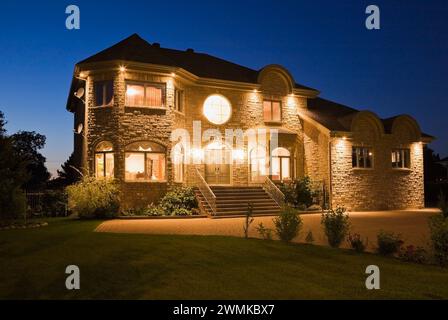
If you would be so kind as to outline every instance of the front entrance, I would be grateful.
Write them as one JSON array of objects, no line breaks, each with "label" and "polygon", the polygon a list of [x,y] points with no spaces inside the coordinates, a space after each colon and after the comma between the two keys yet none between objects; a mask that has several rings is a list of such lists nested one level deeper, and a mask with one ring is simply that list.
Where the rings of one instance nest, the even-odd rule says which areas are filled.
[{"label": "front entrance", "polygon": [[208,184],[215,185],[227,185],[231,184],[231,180],[230,176],[231,172],[231,150],[227,148],[225,144],[216,142],[209,144],[205,150],[205,179]]}]

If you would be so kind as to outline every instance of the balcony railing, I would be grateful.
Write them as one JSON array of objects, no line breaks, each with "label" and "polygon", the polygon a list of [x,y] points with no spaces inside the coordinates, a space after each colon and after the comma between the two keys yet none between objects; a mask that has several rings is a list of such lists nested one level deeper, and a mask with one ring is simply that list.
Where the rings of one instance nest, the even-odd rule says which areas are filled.
[{"label": "balcony railing", "polygon": [[280,207],[282,207],[285,203],[285,197],[283,193],[271,179],[267,176],[266,176],[264,181],[262,185],[263,188]]},{"label": "balcony railing", "polygon": [[212,211],[211,214],[214,215],[216,214],[216,197],[215,195],[208,184],[203,177],[197,168],[196,169],[196,173],[198,184],[198,188],[201,193]]}]

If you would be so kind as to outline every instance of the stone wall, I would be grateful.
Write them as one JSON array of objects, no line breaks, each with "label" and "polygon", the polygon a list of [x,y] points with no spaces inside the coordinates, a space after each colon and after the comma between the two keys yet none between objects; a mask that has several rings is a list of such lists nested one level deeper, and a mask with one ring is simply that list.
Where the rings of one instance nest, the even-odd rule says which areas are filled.
[{"label": "stone wall", "polygon": [[[331,202],[333,207],[340,205],[345,207],[349,210],[376,210],[422,208],[424,204],[423,173],[423,146],[421,142],[414,142],[404,139],[398,134],[386,134],[379,132],[367,121],[359,121],[358,127],[353,131],[353,136],[346,139],[335,137],[331,139],[331,160],[332,174],[331,178],[332,190]],[[373,167],[364,169],[352,168],[352,146],[365,146],[373,149]],[[392,168],[391,161],[391,152],[393,148],[410,148],[410,169],[400,169]]]}]

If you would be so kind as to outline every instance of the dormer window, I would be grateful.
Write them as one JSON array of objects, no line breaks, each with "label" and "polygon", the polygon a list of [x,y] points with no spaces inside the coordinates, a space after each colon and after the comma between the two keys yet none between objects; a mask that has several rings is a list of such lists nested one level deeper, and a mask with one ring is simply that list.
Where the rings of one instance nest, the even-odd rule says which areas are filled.
[{"label": "dormer window", "polygon": [[165,85],[161,84],[133,82],[128,82],[126,85],[126,106],[135,107],[160,108],[164,108],[165,104]]},{"label": "dormer window", "polygon": [[113,103],[113,81],[99,81],[94,83],[94,91],[95,107],[100,107],[111,106]]},{"label": "dormer window", "polygon": [[263,103],[263,111],[264,121],[267,122],[281,122],[281,101],[269,100],[264,100]]}]

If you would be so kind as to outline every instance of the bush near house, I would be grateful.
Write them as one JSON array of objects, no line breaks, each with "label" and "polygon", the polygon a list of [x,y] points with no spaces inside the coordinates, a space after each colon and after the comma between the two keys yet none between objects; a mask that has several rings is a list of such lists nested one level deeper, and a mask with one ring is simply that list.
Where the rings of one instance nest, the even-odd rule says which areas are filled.
[{"label": "bush near house", "polygon": [[321,223],[324,229],[325,234],[327,238],[329,245],[336,248],[339,247],[347,235],[350,227],[349,217],[346,213],[346,209],[342,207],[338,207],[334,210],[332,209],[322,213],[321,219]]},{"label": "bush near house", "polygon": [[427,260],[427,253],[425,249],[421,247],[412,245],[410,245],[405,248],[401,249],[398,256],[401,260],[408,262],[420,263],[421,264],[426,262]]},{"label": "bush near house", "polygon": [[436,262],[442,266],[448,266],[448,218],[442,213],[438,214],[429,218],[430,238],[432,248]]},{"label": "bush near house", "polygon": [[360,234],[354,233],[356,234],[349,234],[348,237],[348,241],[352,249],[353,249],[357,252],[360,253],[364,252],[367,246],[367,240],[364,242],[361,237]]},{"label": "bush near house", "polygon": [[134,208],[125,211],[123,214],[127,216],[185,216],[198,215],[199,213],[198,204],[192,187],[176,187],[174,190],[167,192],[158,205],[152,204],[146,207]]},{"label": "bush near house", "polygon": [[[189,187],[178,187],[173,190],[166,193],[165,195],[161,200],[159,206],[164,210],[166,215],[192,215],[192,210],[198,208],[198,204],[195,196],[193,188]],[[178,210],[183,209],[185,210]]]},{"label": "bush near house", "polygon": [[377,238],[377,244],[378,246],[377,250],[379,254],[387,256],[396,254],[400,249],[404,242],[399,234],[396,234],[392,232],[387,232],[382,230],[378,233]]},{"label": "bush near house", "polygon": [[313,204],[313,195],[314,193],[311,188],[311,181],[309,177],[303,177],[305,178],[298,179],[288,183],[283,183],[280,185],[280,189],[283,193],[285,195],[285,199],[286,203],[294,207],[299,209],[304,210],[308,207]]},{"label": "bush near house", "polygon": [[301,218],[295,209],[290,207],[285,206],[281,211],[279,216],[273,219],[274,224],[276,229],[276,233],[281,240],[289,242],[299,234],[301,228],[303,223]]},{"label": "bush near house", "polygon": [[108,179],[96,179],[92,177],[84,177],[81,181],[73,185],[68,186],[66,189],[68,196],[68,206],[70,210],[81,218],[85,219],[100,218],[113,218],[118,214],[119,206],[119,189],[118,185],[115,181]]}]

